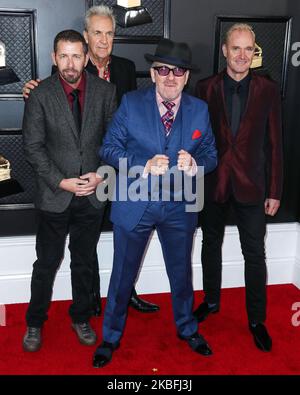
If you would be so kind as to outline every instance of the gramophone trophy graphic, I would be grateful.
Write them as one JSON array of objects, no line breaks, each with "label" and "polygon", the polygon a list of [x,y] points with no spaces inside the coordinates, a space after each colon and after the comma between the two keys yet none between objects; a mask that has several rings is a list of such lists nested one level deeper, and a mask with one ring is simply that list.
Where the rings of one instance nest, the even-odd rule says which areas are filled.
[{"label": "gramophone trophy graphic", "polygon": [[1,37],[0,39],[0,85],[4,85],[12,83],[19,82],[20,80],[12,68],[6,65],[6,48],[5,44],[1,41]]},{"label": "gramophone trophy graphic", "polygon": [[250,67],[252,71],[256,73],[257,74],[262,75],[270,79],[272,79],[270,72],[264,63],[263,54],[263,49],[256,43],[255,42],[254,56]]},{"label": "gramophone trophy graphic", "polygon": [[117,24],[124,28],[135,26],[148,23],[152,23],[152,18],[148,11],[146,7],[142,7],[141,0],[117,0],[117,4],[113,6],[114,13],[116,17]]},{"label": "gramophone trophy graphic", "polygon": [[251,69],[255,69],[262,68],[263,66],[263,51],[261,47],[256,43],[255,42],[254,56],[250,67]]},{"label": "gramophone trophy graphic", "polygon": [[[0,154],[0,198],[14,194],[19,193],[24,191],[19,182],[11,177],[11,171],[10,162]],[[6,65],[6,48],[4,43],[0,39],[0,85],[4,85],[20,81],[13,69]]]}]

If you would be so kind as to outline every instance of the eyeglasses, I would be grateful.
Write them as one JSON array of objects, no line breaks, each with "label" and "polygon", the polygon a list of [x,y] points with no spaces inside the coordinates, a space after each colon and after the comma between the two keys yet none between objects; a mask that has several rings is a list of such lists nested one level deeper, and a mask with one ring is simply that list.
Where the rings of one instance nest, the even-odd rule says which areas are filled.
[{"label": "eyeglasses", "polygon": [[171,70],[175,77],[181,77],[186,73],[187,69],[179,67],[170,68],[167,66],[157,66],[152,68],[157,71],[160,76],[168,76]]}]

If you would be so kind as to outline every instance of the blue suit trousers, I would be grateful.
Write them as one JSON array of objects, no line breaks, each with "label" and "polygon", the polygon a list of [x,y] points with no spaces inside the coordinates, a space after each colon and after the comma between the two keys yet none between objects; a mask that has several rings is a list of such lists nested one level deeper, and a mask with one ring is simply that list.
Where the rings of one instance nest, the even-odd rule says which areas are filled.
[{"label": "blue suit trousers", "polygon": [[138,225],[131,231],[126,230],[114,223],[114,258],[103,325],[103,340],[112,343],[118,342],[122,335],[126,321],[128,304],[134,283],[150,236],[154,228],[156,228],[161,245],[171,289],[173,312],[178,333],[183,336],[190,336],[197,331],[198,325],[192,314],[193,302],[193,291],[191,275],[191,254],[194,234],[197,218],[197,213],[185,213],[185,205],[181,202],[165,202],[159,201],[149,203]]}]

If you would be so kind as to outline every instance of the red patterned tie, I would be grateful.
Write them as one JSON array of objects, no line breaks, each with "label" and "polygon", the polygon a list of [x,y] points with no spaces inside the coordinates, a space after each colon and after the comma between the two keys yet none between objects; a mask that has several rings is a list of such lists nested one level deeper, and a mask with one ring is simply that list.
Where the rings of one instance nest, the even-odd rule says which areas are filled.
[{"label": "red patterned tie", "polygon": [[168,136],[171,130],[173,122],[174,122],[174,114],[173,110],[172,110],[175,105],[175,103],[173,102],[163,101],[162,103],[167,109],[166,113],[161,117],[162,122],[165,128],[166,137],[167,136]]}]

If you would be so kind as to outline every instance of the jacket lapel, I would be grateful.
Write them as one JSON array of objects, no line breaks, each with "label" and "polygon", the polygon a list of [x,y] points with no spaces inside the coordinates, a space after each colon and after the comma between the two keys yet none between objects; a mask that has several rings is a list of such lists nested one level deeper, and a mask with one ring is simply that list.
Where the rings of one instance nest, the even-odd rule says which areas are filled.
[{"label": "jacket lapel", "polygon": [[229,129],[230,125],[227,115],[225,99],[224,86],[223,77],[223,73],[219,73],[220,77],[214,86],[215,97],[214,100],[216,102],[217,108],[221,109],[222,113],[222,122],[226,124]]},{"label": "jacket lapel", "polygon": [[84,107],[82,117],[82,121],[81,136],[84,134],[85,128],[87,124],[88,116],[89,112],[90,112],[94,102],[95,89],[95,85],[91,83],[91,79],[88,73],[86,73],[86,85],[84,103]]},{"label": "jacket lapel", "polygon": [[[145,110],[145,114],[147,117],[147,121],[145,125],[150,125],[146,127],[149,131],[153,130],[153,126],[155,126],[155,130],[156,136],[153,136],[153,141],[155,148],[156,153],[163,153],[164,152],[165,138],[164,134],[162,132],[161,123],[161,119],[159,111],[157,104],[156,95],[156,89],[154,85],[146,91],[145,100],[145,104],[149,107]],[[157,142],[159,145],[159,152],[157,148]]]},{"label": "jacket lapel", "polygon": [[253,107],[256,106],[256,102],[255,102],[254,98],[258,96],[259,94],[257,91],[256,77],[253,73],[250,82],[248,96],[244,113],[243,113],[240,124],[240,128],[242,131],[243,127],[243,123],[247,118],[247,114],[252,112]]},{"label": "jacket lapel", "polygon": [[259,93],[257,92],[258,86],[257,88],[256,77],[253,73],[250,81],[249,88],[248,96],[245,109],[243,114],[241,118],[240,125],[237,133],[235,137],[236,140],[240,139],[243,135],[243,133],[245,129],[245,121],[246,123],[248,119],[249,121],[249,116],[252,112],[253,114],[253,109],[256,107],[257,103],[254,99],[254,98],[259,97]]},{"label": "jacket lapel", "polygon": [[182,94],[180,106],[177,115],[179,115],[179,111],[181,111],[182,123],[182,124],[177,126],[181,128],[180,134],[181,132],[181,145],[180,145],[183,149],[187,150],[190,142],[191,140],[191,136],[189,132],[191,129],[191,120],[193,119],[192,114],[192,106],[189,99],[187,95],[183,92]]},{"label": "jacket lapel", "polygon": [[53,81],[54,89],[57,100],[59,104],[60,112],[63,116],[65,116],[71,128],[75,138],[78,140],[79,137],[75,122],[66,96],[62,86],[59,80],[59,76],[57,72],[53,77]]}]

